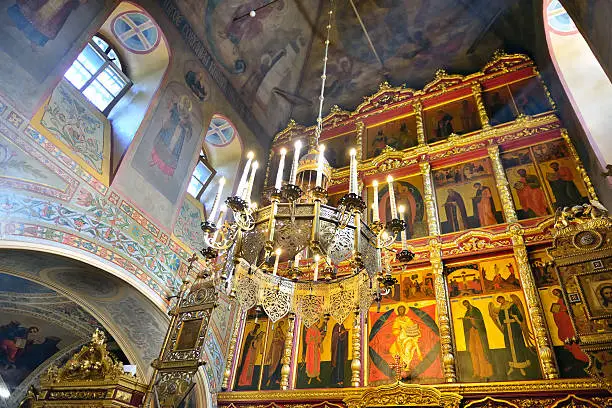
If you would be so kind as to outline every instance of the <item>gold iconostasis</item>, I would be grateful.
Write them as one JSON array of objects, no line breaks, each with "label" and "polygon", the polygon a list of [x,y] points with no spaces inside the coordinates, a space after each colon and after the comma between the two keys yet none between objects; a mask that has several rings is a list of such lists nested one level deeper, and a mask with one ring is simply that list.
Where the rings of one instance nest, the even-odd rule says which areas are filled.
[{"label": "gold iconostasis", "polygon": [[[421,91],[384,85],[351,113],[335,108],[324,120],[321,142],[326,144],[326,158],[334,169],[328,184],[328,204],[334,206],[348,190],[349,149],[356,146],[361,159],[358,165],[361,196],[368,205],[365,216],[368,224],[372,221],[373,181],[378,181],[379,218],[383,223],[391,220],[389,192],[386,176],[392,175],[397,206],[403,205],[408,247],[417,255],[411,263],[391,265],[397,282],[379,304],[374,303],[368,312],[350,316],[342,323],[327,315],[307,325],[298,318],[271,323],[259,307],[246,313],[236,334],[237,344],[228,388],[235,391],[279,389],[283,354],[289,323],[294,324],[290,355],[289,389],[351,387],[354,330],[360,330],[360,385],[371,386],[394,383],[398,375],[404,383],[441,384],[449,381],[444,349],[450,346],[456,383],[478,383],[537,380],[551,378],[538,350],[542,335],[552,347],[559,378],[585,378],[589,359],[577,344],[569,342],[575,335],[567,304],[545,250],[552,242],[551,227],[556,209],[587,202],[596,196],[568,135],[555,114],[554,105],[532,62],[525,56],[500,54],[480,72],[466,77],[441,73]],[[296,139],[307,145],[315,130],[292,123],[275,138],[267,170],[269,182],[278,165],[277,151],[284,147],[291,153]],[[539,307],[545,322],[533,322],[529,307]],[[528,294],[535,287],[539,300]]]}]

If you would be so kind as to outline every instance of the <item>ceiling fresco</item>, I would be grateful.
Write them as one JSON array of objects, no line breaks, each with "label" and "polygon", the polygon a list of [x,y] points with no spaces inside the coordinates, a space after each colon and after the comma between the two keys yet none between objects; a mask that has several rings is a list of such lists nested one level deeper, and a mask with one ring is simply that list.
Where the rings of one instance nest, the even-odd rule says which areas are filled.
[{"label": "ceiling fresco", "polygon": [[[504,46],[504,38],[498,34],[494,24],[508,9],[513,2],[507,0],[353,0],[378,56],[372,52],[349,0],[334,1],[335,14],[332,31],[324,113],[336,104],[345,109],[353,109],[362,101],[362,97],[374,93],[381,82],[387,80],[393,85],[405,84],[418,89],[431,80],[437,69],[443,68],[452,73],[470,73],[476,71],[488,61],[495,50]],[[209,0],[202,2],[195,0],[175,0],[177,5],[258,120],[270,134],[284,127],[291,116],[303,124],[315,123],[329,2],[318,0]],[[255,18],[248,15],[250,10],[256,10]]]}]

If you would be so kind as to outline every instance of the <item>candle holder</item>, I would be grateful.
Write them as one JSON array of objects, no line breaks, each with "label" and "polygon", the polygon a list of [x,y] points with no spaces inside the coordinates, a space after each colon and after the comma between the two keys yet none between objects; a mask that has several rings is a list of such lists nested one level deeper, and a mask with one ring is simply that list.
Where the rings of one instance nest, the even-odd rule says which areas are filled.
[{"label": "candle holder", "polygon": [[216,249],[209,246],[210,247],[203,248],[200,252],[207,260],[211,260],[217,258],[218,254],[219,251]]},{"label": "candle holder", "polygon": [[413,260],[415,256],[415,254],[407,249],[403,249],[396,253],[396,260],[404,263],[409,262]]},{"label": "candle holder", "polygon": [[386,228],[392,232],[393,236],[395,236],[399,233],[405,230],[406,226],[406,222],[404,220],[398,219],[392,219],[391,221],[387,223]]},{"label": "candle holder", "polygon": [[382,288],[381,294],[385,295],[389,293],[392,287],[398,283],[398,281],[395,277],[394,278],[390,272],[388,272],[384,274],[382,272],[378,275],[377,279]]},{"label": "candle holder", "polygon": [[292,184],[285,184],[281,189],[282,197],[286,199],[288,202],[292,203],[296,201],[303,195],[303,191],[302,190],[298,185]]},{"label": "candle holder", "polygon": [[289,275],[291,279],[295,282],[297,282],[299,279],[300,275],[300,271],[299,267],[291,267],[289,270]]},{"label": "candle holder", "polygon": [[339,209],[347,211],[351,214],[360,213],[364,211],[366,207],[366,203],[360,196],[355,193],[348,193],[343,196],[340,200],[338,204]]},{"label": "candle holder", "polygon": [[373,221],[369,226],[371,230],[374,234],[378,236],[382,234],[385,230],[385,224],[379,221]]},{"label": "candle holder", "polygon": [[323,277],[326,282],[330,282],[335,276],[334,269],[333,267],[327,267],[324,269],[323,276]]},{"label": "candle holder", "polygon": [[213,233],[218,230],[217,229],[216,224],[210,221],[203,221],[205,222],[201,222],[201,230],[205,233],[209,233],[207,234]]},{"label": "candle holder", "polygon": [[239,196],[234,196],[226,198],[226,202],[227,205],[233,212],[238,213],[242,213],[246,212],[249,207],[248,202]]},{"label": "candle holder", "polygon": [[282,196],[282,192],[281,189],[276,189],[275,187],[270,193],[270,200],[273,201],[281,201]]},{"label": "candle holder", "polygon": [[311,189],[310,191],[314,199],[317,200],[321,201],[327,199],[328,195],[328,194],[327,190],[322,187],[318,186]]}]

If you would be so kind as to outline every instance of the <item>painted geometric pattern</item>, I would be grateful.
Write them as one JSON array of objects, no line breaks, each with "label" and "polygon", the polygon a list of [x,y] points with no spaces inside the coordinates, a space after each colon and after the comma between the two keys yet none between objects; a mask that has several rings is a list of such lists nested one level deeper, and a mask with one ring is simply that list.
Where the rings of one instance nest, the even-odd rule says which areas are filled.
[{"label": "painted geometric pattern", "polygon": [[559,0],[551,0],[548,5],[546,9],[547,22],[551,28],[562,33],[570,33],[577,32],[577,28],[571,18],[561,4]]},{"label": "painted geometric pattern", "polygon": [[[37,228],[33,232],[32,225],[23,224],[22,234],[43,238],[65,243],[64,239],[58,236],[64,233],[55,229],[59,226],[65,229],[75,231],[80,235],[93,240],[88,242],[77,241],[86,251],[94,253],[104,253],[104,248],[97,249],[103,243],[114,251],[132,260],[147,271],[167,288],[176,288],[178,284],[177,273],[181,262],[178,256],[140,227],[130,222],[129,218],[116,207],[103,200],[94,197],[87,191],[81,189],[81,194],[77,200],[78,204],[85,208],[84,213],[60,204],[17,195],[3,196],[3,204],[0,208],[0,218],[9,219],[22,218],[52,225],[54,229],[48,230]],[[18,223],[13,225],[12,231],[4,231],[5,233],[21,235]],[[157,293],[164,293],[160,285],[148,282]],[[121,231],[129,230],[134,239]],[[73,238],[70,246],[77,246]]]},{"label": "painted geometric pattern", "polygon": [[71,151],[88,164],[101,175],[103,171],[104,151],[104,124],[81,99],[75,98],[72,93],[71,85],[62,80],[52,94],[41,120],[41,124],[56,137],[69,147]]},{"label": "painted geometric pattern", "polygon": [[118,16],[114,21],[112,28],[114,34],[121,43],[128,49],[137,53],[143,53],[152,51],[157,45],[159,41],[159,33],[157,27],[149,17],[139,12],[128,12]]},{"label": "painted geometric pattern", "polygon": [[202,221],[202,214],[200,209],[196,208],[190,199],[185,199],[183,203],[174,228],[174,235],[180,240],[191,248],[196,249],[200,249],[204,247],[203,234],[200,225]]},{"label": "painted geometric pattern", "polygon": [[212,145],[217,147],[221,147],[227,145],[232,141],[235,136],[236,132],[232,124],[224,118],[219,116],[214,116],[211,120],[205,139],[206,142]]}]

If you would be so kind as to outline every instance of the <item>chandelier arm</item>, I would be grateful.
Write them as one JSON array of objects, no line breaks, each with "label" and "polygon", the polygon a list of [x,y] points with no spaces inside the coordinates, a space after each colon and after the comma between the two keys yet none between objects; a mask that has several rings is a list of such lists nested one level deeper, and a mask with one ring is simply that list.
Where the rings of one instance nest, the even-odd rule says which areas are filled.
[{"label": "chandelier arm", "polygon": [[334,1],[330,0],[330,9],[328,13],[329,17],[328,23],[326,27],[327,31],[326,36],[324,56],[323,63],[323,69],[321,77],[322,81],[321,86],[321,90],[319,98],[319,107],[317,121],[317,125],[315,133],[315,146],[318,145],[319,141],[322,131],[322,115],[326,77],[327,66],[329,45],[330,41],[330,33],[332,20]]}]

